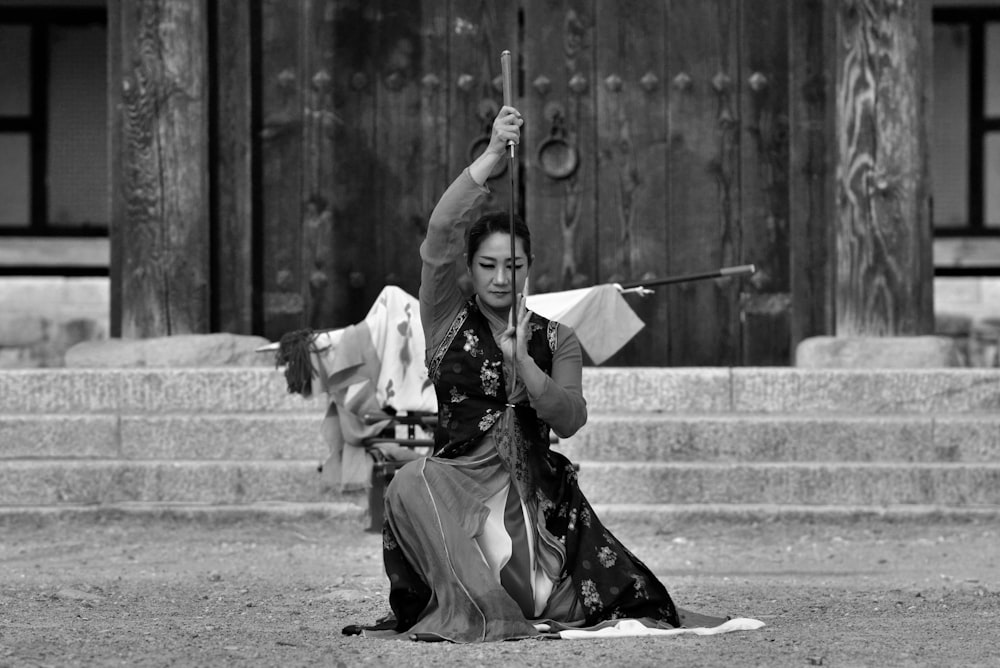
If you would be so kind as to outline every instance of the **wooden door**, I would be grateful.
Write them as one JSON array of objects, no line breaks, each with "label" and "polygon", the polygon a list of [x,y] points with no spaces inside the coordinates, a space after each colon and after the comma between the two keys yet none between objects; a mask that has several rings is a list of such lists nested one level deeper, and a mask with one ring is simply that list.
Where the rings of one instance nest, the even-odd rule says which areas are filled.
[{"label": "wooden door", "polygon": [[[780,0],[556,0],[507,4],[483,0],[264,0],[261,17],[260,97],[261,117],[260,276],[265,334],[272,339],[295,327],[338,327],[360,320],[384,284],[396,284],[416,295],[420,275],[417,248],[436,198],[481,148],[501,99],[499,53],[508,48],[514,54],[515,98],[527,121],[515,171],[514,204],[532,227],[536,262],[531,276],[537,291],[555,291],[607,282],[646,280],[752,262],[761,269],[753,279],[720,279],[658,288],[649,298],[627,297],[647,327],[607,365],[727,365],[788,363],[791,337],[788,196],[788,4]],[[510,207],[510,172],[492,178],[484,209]]]}]

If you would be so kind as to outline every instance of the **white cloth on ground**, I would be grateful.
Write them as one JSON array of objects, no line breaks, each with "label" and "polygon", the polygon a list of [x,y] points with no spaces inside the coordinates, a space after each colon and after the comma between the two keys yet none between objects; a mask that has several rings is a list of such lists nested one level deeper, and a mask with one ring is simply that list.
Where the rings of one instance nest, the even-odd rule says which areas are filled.
[{"label": "white cloth on ground", "polygon": [[[716,627],[674,628],[670,629],[650,627],[635,619],[624,619],[610,626],[605,626],[596,630],[570,629],[559,631],[558,635],[563,639],[586,639],[641,636],[675,636],[689,634],[704,636],[739,631],[757,630],[765,626],[764,622],[749,618],[733,618]],[[540,624],[535,626],[541,631],[549,631],[548,625]]]}]

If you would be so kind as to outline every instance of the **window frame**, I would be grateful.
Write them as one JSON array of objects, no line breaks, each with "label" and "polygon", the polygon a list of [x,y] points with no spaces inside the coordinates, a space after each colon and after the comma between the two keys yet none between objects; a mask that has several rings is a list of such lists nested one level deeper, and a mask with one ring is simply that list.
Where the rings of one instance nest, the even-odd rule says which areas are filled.
[{"label": "window frame", "polygon": [[985,24],[991,22],[1000,24],[1000,7],[939,7],[932,10],[932,20],[934,24],[961,24],[967,26],[969,37],[969,75],[968,160],[968,219],[964,227],[933,228],[934,237],[1000,237],[1000,226],[991,228],[986,226],[984,215],[985,196],[984,150],[987,133],[1000,132],[1000,116],[987,116],[985,108],[985,70],[986,62],[985,39]]},{"label": "window frame", "polygon": [[107,10],[103,7],[0,7],[0,25],[28,25],[30,32],[29,113],[24,116],[0,116],[0,133],[29,134],[30,158],[29,219],[24,227],[0,226],[0,237],[108,237],[108,224],[94,222],[80,225],[60,225],[50,223],[48,215],[48,154],[49,108],[48,89],[50,58],[50,30],[52,26],[76,26],[100,24],[108,28]]},{"label": "window frame", "polygon": [[[967,26],[969,37],[969,110],[967,137],[969,148],[967,161],[968,179],[967,193],[968,219],[963,227],[933,228],[933,210],[931,223],[936,256],[939,250],[946,255],[949,249],[960,247],[978,239],[983,243],[1000,244],[1000,227],[987,227],[984,215],[985,199],[985,176],[984,163],[986,134],[1000,131],[1000,117],[988,117],[985,108],[986,60],[985,23],[1000,22],[1000,6],[950,6],[932,8],[932,24],[958,24]],[[933,275],[943,277],[979,277],[1000,276],[1000,261],[996,262],[960,263],[935,266]]]}]

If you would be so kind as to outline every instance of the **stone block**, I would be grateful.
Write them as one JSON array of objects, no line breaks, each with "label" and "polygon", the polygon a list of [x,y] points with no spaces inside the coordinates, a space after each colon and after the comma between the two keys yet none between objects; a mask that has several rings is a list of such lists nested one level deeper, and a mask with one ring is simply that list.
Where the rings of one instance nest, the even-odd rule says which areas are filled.
[{"label": "stone block", "polygon": [[273,368],[259,367],[218,367],[197,369],[126,369],[117,371],[122,412],[135,413],[197,412],[202,413],[252,413],[268,411],[316,412],[320,419],[326,412],[325,396],[318,396],[307,399],[287,391],[287,383],[282,372]]},{"label": "stone block", "polygon": [[112,415],[0,415],[0,459],[29,458],[112,458],[120,456],[118,426],[118,418]]},{"label": "stone block", "polygon": [[[573,437],[561,441],[555,448],[574,460],[688,462],[756,462],[937,461],[933,417],[924,415],[896,416],[752,415],[720,414],[692,416],[669,415],[655,416],[650,415],[626,416],[596,415]],[[971,434],[966,441],[950,450],[951,458],[941,461],[965,461],[982,458],[979,453],[992,450],[989,433]]]},{"label": "stone block", "polygon": [[591,412],[716,412],[730,408],[730,373],[728,369],[719,367],[677,368],[649,368],[631,367],[623,368],[585,367],[583,373],[583,392]]},{"label": "stone block", "polygon": [[277,369],[258,367],[213,367],[201,369],[32,369],[0,370],[0,411],[9,413],[64,412],[104,412],[111,411],[152,413],[189,412],[207,413],[296,412],[315,412],[320,419],[326,410],[325,397],[304,398],[288,392],[283,374]]},{"label": "stone block", "polygon": [[1000,462],[1000,413],[989,415],[971,415],[939,416],[935,418],[934,433],[934,461],[965,461]]},{"label": "stone block", "polygon": [[1000,506],[1000,464],[902,464],[880,463],[685,464],[581,462],[579,476],[581,488],[592,504],[627,503],[665,504],[762,504],[868,506],[921,505],[961,507]]},{"label": "stone block", "polygon": [[121,383],[116,373],[100,370],[30,369],[0,370],[0,410],[6,413],[86,413],[115,411],[121,406]]},{"label": "stone block", "polygon": [[1000,371],[981,369],[807,369],[785,368],[733,368],[733,410],[740,413],[792,413],[877,414],[958,413],[974,411],[1000,411]]},{"label": "stone block", "polygon": [[317,463],[325,461],[329,453],[320,431],[324,413],[318,412],[314,414],[242,415],[144,415],[124,416],[121,421],[121,449],[123,458],[135,460],[227,460],[242,461],[265,460],[310,460]]},{"label": "stone block", "polygon": [[961,357],[954,341],[950,337],[935,336],[859,337],[832,337],[823,336],[807,338],[800,342],[795,351],[795,366],[801,368],[850,368],[865,369],[888,368],[936,368],[961,366]]},{"label": "stone block", "polygon": [[0,506],[39,506],[65,504],[154,503],[179,503],[236,504],[272,501],[295,502],[314,502],[326,500],[314,462],[147,462],[44,460],[6,462],[0,468]]}]

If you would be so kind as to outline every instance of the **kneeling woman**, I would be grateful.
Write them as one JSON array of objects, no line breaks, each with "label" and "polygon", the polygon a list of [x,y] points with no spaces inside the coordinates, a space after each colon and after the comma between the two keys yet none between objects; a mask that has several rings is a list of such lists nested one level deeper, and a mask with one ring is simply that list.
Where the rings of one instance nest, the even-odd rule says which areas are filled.
[{"label": "kneeling woman", "polygon": [[[495,120],[489,147],[448,188],[433,211],[422,247],[421,316],[426,335],[428,371],[437,391],[440,433],[435,455],[406,465],[395,476],[385,496],[384,559],[390,582],[390,603],[395,620],[389,633],[405,633],[414,638],[472,642],[534,636],[540,628],[588,627],[623,618],[639,619],[649,626],[678,627],[687,621],[658,579],[603,526],[580,490],[573,464],[549,447],[550,430],[560,437],[569,437],[586,423],[587,410],[582,391],[582,352],[573,329],[526,311],[522,289],[532,260],[530,234],[522,220],[515,220],[514,273],[519,300],[516,332],[509,324],[512,307],[510,213],[485,214],[469,226],[470,213],[487,190],[484,184],[496,163],[504,159],[506,143],[519,140],[521,116],[505,105]],[[457,261],[464,254],[475,295],[467,300],[463,294]],[[696,625],[715,625],[725,620],[697,616]]]}]

